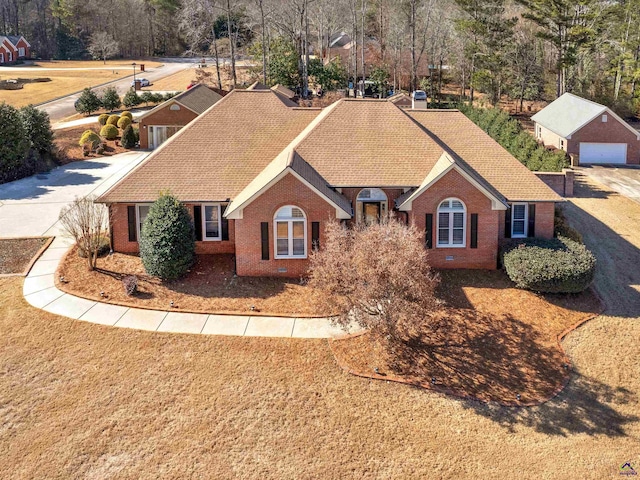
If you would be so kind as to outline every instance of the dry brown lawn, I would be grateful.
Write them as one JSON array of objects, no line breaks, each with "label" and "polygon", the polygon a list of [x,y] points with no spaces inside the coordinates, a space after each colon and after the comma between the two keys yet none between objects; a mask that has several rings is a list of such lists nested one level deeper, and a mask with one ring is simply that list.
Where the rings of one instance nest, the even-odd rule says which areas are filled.
[{"label": "dry brown lawn", "polygon": [[71,162],[78,161],[104,156],[109,156],[128,151],[119,144],[119,138],[113,141],[105,141],[106,145],[104,154],[100,155],[94,153],[84,156],[83,149],[78,143],[83,132],[89,129],[99,133],[99,125],[97,121],[95,124],[81,126],[64,129],[58,129],[54,131],[54,145],[58,162],[63,165]]},{"label": "dry brown lawn", "polygon": [[383,380],[393,380],[434,389],[465,397],[516,405],[536,404],[549,399],[563,387],[570,375],[569,362],[558,342],[558,337],[568,329],[602,312],[601,301],[590,291],[577,295],[538,295],[514,288],[506,275],[501,271],[457,271],[442,271],[442,282],[437,295],[446,301],[446,307],[434,314],[423,326],[410,333],[406,342],[391,347],[384,342],[373,341],[369,334],[333,341],[332,348],[343,366],[358,375]]},{"label": "dry brown lawn", "polygon": [[[163,64],[161,62],[141,59],[129,60],[118,59],[116,60],[107,60],[105,64],[102,60],[39,60],[33,63],[35,67],[46,68],[77,68],[81,69],[94,68],[113,68],[130,69],[133,73],[133,68],[131,65],[134,61],[137,65],[144,64],[146,68],[154,68]],[[139,66],[135,68],[138,73],[139,69]]]},{"label": "dry brown lawn", "polygon": [[[23,89],[15,90],[0,90],[0,100],[16,107],[20,107],[30,104],[37,104],[70,94],[88,87],[93,87],[106,82],[122,78],[132,72],[120,70],[116,73],[112,70],[85,70],[81,69],[65,71],[39,70],[34,68],[33,72],[22,70],[11,74],[13,78],[50,78],[51,82],[26,83]],[[7,73],[3,73],[3,78],[7,77]]]},{"label": "dry brown lawn", "polygon": [[48,239],[44,237],[36,238],[0,238],[0,274],[19,274],[23,273],[37,252],[44,246]]},{"label": "dry brown lawn", "polygon": [[[86,298],[101,300],[100,293],[104,292],[107,302],[143,308],[166,310],[170,308],[170,302],[174,302],[173,309],[180,311],[212,313],[230,313],[296,316],[327,316],[319,308],[319,293],[295,279],[235,277],[232,255],[202,255],[197,257],[197,262],[184,278],[170,282],[164,282],[146,274],[139,256],[116,253],[98,259],[97,270],[88,271],[85,260],[79,257],[74,249],[65,257],[58,270],[67,283],[56,285],[62,290]],[[138,292],[132,297],[126,296],[121,279],[127,275],[136,275],[138,279]]]},{"label": "dry brown lawn", "polygon": [[[217,87],[217,76],[215,66],[210,66],[203,69],[188,68],[156,81],[151,86],[143,88],[143,90],[162,91],[183,91],[187,89],[188,85],[198,79],[197,70],[201,70],[208,74],[210,79],[208,83],[212,86]],[[236,67],[236,74],[240,83],[250,81],[249,69],[242,67]],[[227,69],[221,68],[221,77],[224,90],[231,88],[231,77]]]}]

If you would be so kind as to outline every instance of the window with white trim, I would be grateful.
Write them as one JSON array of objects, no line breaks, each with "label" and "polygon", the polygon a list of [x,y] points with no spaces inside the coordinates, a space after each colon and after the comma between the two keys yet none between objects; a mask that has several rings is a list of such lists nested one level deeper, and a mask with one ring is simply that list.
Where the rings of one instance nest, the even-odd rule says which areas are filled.
[{"label": "window with white trim", "polygon": [[305,214],[300,208],[293,206],[286,206],[279,209],[274,216],[274,220],[275,258],[307,258],[307,220]]},{"label": "window with white trim", "polygon": [[212,241],[221,240],[221,208],[219,204],[203,204],[201,209],[202,215],[202,239],[205,241]]},{"label": "window with white trim", "polygon": [[461,200],[454,198],[450,198],[443,201],[438,208],[437,247],[454,247],[458,248],[465,247],[466,243],[466,208],[464,204]]},{"label": "window with white trim", "polygon": [[25,55],[25,48],[23,47],[19,47],[19,55],[20,57],[24,57]]},{"label": "window with white trim", "polygon": [[605,123],[608,121],[608,118],[606,114],[605,114],[603,115],[602,116],[602,122]]},{"label": "window with white trim", "polygon": [[140,239],[141,235],[142,226],[149,212],[151,204],[136,204],[137,224],[137,238]]},{"label": "window with white trim", "polygon": [[513,238],[523,238],[527,237],[528,223],[528,203],[513,203],[511,210],[511,231],[512,229],[511,236]]},{"label": "window with white trim", "polygon": [[0,53],[0,63],[4,63],[5,59],[4,61],[4,53]]}]

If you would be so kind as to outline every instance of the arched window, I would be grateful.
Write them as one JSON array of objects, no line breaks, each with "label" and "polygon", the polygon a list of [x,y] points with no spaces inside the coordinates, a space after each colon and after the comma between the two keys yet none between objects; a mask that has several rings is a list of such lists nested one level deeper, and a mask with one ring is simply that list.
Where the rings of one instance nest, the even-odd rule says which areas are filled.
[{"label": "arched window", "polygon": [[387,214],[388,204],[388,200],[384,191],[378,188],[364,188],[359,193],[356,199],[356,222],[369,224],[379,222],[381,218],[385,218]]},{"label": "arched window", "polygon": [[466,209],[464,203],[458,199],[452,198],[442,201],[438,208],[438,228],[437,247],[465,247],[466,239]]},{"label": "arched window", "polygon": [[281,208],[275,213],[274,219],[275,258],[307,258],[307,224],[306,217],[302,209],[295,206],[286,206]]}]

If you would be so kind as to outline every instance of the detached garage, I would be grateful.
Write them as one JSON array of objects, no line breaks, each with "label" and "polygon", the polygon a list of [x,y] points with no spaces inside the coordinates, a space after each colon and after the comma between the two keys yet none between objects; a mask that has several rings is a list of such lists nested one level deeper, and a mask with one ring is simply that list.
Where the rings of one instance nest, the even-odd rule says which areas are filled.
[{"label": "detached garage", "polygon": [[546,146],[552,146],[565,151],[570,155],[578,157],[579,164],[640,164],[640,133],[632,127],[607,107],[569,93],[566,93],[533,116],[536,139]]}]

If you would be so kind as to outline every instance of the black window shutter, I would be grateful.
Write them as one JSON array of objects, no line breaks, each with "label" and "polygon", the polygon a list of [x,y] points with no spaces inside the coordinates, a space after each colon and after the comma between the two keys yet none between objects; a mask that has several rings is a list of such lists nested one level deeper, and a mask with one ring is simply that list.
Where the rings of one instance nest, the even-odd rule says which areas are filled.
[{"label": "black window shutter", "polygon": [[[222,241],[228,241],[229,239],[229,222],[227,218],[223,216],[221,220],[221,237]],[[221,214],[223,214],[226,208],[227,204],[222,204],[221,207]]]},{"label": "black window shutter", "polygon": [[425,231],[425,245],[427,249],[432,249],[433,227],[433,214],[427,212],[426,216]]},{"label": "black window shutter", "polygon": [[137,236],[136,213],[136,206],[127,206],[128,220],[128,230],[129,242],[133,242],[137,241]]},{"label": "black window shutter", "polygon": [[471,243],[470,247],[474,249],[477,248],[478,230],[478,214],[471,214]]},{"label": "black window shutter", "polygon": [[269,260],[269,222],[261,222],[261,234],[262,260]]},{"label": "black window shutter", "polygon": [[505,238],[511,238],[511,206],[509,206],[505,212],[505,230],[504,234]]},{"label": "black window shutter", "polygon": [[528,221],[528,237],[535,237],[535,204],[529,204]]},{"label": "black window shutter", "polygon": [[194,225],[196,240],[201,241],[203,240],[202,227],[202,207],[199,205],[194,205]]},{"label": "black window shutter", "polygon": [[315,251],[316,250],[320,248],[320,242],[319,238],[320,234],[320,222],[312,222],[312,247]]}]

